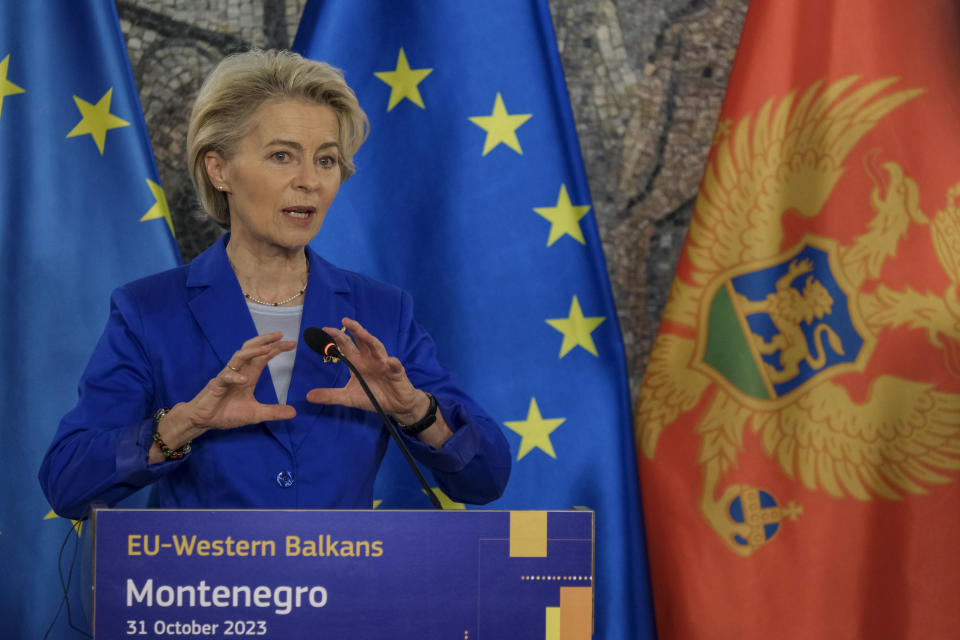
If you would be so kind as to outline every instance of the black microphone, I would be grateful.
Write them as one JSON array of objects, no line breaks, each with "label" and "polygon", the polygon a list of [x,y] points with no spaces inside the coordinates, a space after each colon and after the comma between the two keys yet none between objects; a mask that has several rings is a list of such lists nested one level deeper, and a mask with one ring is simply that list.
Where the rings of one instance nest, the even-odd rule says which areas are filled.
[{"label": "black microphone", "polygon": [[310,327],[304,330],[303,336],[306,343],[311,349],[327,358],[333,358],[344,359],[339,349],[331,336],[321,329],[316,327]]},{"label": "black microphone", "polygon": [[439,500],[423,476],[394,424],[383,411],[363,377],[355,367],[342,353],[331,336],[321,329],[314,327],[309,327],[303,331],[304,340],[308,347],[326,358],[336,358],[344,362],[353,373],[357,379],[377,413],[381,418],[389,433],[397,445],[435,509],[443,510]]}]

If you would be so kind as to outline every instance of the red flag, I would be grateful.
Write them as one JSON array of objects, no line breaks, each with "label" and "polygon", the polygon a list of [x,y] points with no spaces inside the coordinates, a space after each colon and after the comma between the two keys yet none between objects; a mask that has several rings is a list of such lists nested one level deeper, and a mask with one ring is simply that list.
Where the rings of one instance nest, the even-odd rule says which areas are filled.
[{"label": "red flag", "polygon": [[897,0],[754,0],[748,12],[720,120],[681,260],[640,393],[637,423],[642,487],[658,628],[660,638],[956,638],[960,622],[960,332],[960,6],[951,0],[908,3]]}]

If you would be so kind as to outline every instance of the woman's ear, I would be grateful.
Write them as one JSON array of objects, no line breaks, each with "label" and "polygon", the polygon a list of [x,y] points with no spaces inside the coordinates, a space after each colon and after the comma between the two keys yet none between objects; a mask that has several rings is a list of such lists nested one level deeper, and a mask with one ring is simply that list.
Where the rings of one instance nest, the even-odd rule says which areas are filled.
[{"label": "woman's ear", "polygon": [[215,188],[222,192],[229,192],[228,175],[227,163],[219,152],[210,150],[204,156],[205,169],[208,177]]}]

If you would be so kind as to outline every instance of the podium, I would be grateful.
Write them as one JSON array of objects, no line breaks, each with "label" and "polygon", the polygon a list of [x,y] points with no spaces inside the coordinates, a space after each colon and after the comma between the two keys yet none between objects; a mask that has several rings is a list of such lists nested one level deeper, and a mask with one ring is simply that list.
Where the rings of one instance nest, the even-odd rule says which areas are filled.
[{"label": "podium", "polygon": [[546,511],[230,510],[156,510],[104,509],[94,512],[94,632],[97,639],[138,638],[212,638],[414,640],[588,640],[593,634],[594,513],[588,510]]}]

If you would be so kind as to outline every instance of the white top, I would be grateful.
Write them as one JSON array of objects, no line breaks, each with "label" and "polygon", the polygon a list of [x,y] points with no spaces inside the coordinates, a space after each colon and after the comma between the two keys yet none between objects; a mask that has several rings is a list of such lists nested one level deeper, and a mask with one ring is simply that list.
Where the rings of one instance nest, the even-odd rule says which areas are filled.
[{"label": "white top", "polygon": [[[283,340],[298,342],[303,306],[279,307],[259,304],[248,300],[247,305],[259,335],[279,331],[283,331]],[[277,355],[269,361],[268,365],[278,400],[282,404],[286,404],[287,395],[290,383],[295,357],[295,349]]]}]

